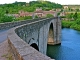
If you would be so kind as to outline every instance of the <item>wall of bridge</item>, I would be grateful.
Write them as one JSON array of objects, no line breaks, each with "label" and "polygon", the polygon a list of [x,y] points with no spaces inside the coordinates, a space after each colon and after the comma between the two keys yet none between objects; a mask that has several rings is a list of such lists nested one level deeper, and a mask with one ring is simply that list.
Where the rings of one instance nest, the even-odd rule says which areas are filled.
[{"label": "wall of bridge", "polygon": [[[42,55],[45,54],[46,54],[47,49],[48,37],[50,25],[52,23],[53,24],[54,34],[54,41],[53,45],[56,44],[57,44],[61,43],[60,39],[61,33],[61,23],[60,18],[56,17],[57,18],[50,18],[44,19],[40,19],[33,21],[27,23],[13,28],[8,31],[8,39],[9,45],[11,49],[11,50],[16,58],[14,59],[18,60],[19,57],[20,59],[19,60],[21,59],[26,60],[28,57],[28,60],[31,56],[32,54],[32,59],[35,60],[41,60],[39,59],[44,60],[50,60],[50,58],[45,56],[46,55]],[[39,48],[39,51],[41,52],[37,52],[34,48],[30,47],[31,44],[35,43],[36,43]],[[42,52],[43,54],[41,54]]]},{"label": "wall of bridge", "polygon": [[[61,25],[59,26],[59,24],[57,22],[58,21],[58,18],[42,19],[43,20],[35,21],[35,22],[33,22],[21,27],[20,27],[15,30],[19,37],[22,38],[24,41],[31,45],[32,43],[36,43],[39,48],[39,51],[44,54],[46,54],[46,50],[47,50],[47,43],[48,43],[48,34],[49,34],[49,28],[50,28],[50,24],[52,23],[53,24],[53,29],[55,30],[53,32],[54,32],[54,43],[53,43],[53,46],[54,44],[59,44],[59,43],[62,43],[60,42],[60,27],[61,27]],[[59,23],[60,23],[60,20]],[[58,24],[58,25],[55,24]],[[57,26],[57,27],[56,26]]]},{"label": "wall of bridge", "polygon": [[34,19],[26,20],[18,21],[10,22],[0,23],[0,30],[4,30],[12,28],[20,25],[25,24],[36,21],[40,19],[45,19],[43,18],[37,18],[39,19]]}]

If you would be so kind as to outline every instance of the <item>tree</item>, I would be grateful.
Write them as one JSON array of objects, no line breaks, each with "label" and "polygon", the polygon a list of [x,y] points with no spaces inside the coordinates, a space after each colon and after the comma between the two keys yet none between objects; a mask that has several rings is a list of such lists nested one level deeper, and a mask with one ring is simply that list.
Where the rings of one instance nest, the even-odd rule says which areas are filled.
[{"label": "tree", "polygon": [[6,12],[7,15],[9,13],[7,9]]},{"label": "tree", "polygon": [[52,17],[54,16],[51,14],[48,14],[45,16],[49,18]]},{"label": "tree", "polygon": [[24,17],[25,21],[27,19],[32,19],[32,16],[28,16]]},{"label": "tree", "polygon": [[[58,8],[62,8],[62,5],[51,2],[43,0],[40,0],[36,1],[30,1],[28,4],[27,2],[28,6],[26,6],[26,2],[17,2],[17,1],[13,3],[9,4],[0,4],[0,22],[9,22],[13,21],[13,17],[8,16],[4,16],[4,15],[11,14],[18,14],[20,10],[26,11],[29,12],[33,12],[37,9],[35,8],[39,8],[39,7],[43,9],[43,10],[47,10],[47,11]],[[16,20],[22,20],[28,18],[31,18],[29,17],[25,17],[27,18],[22,17],[18,17],[20,18],[16,18]],[[47,17],[51,17],[53,15],[47,15]],[[43,2],[40,2],[41,1]],[[37,19],[37,16],[36,17]]]},{"label": "tree", "polygon": [[6,15],[3,16],[0,18],[1,22],[5,23],[3,22],[9,22],[13,21],[13,17],[9,16],[4,16]]},{"label": "tree", "polygon": [[77,17],[77,13],[76,11],[73,17],[75,21],[76,19],[77,21],[78,15]]},{"label": "tree", "polygon": [[76,21],[77,24],[80,25],[80,19],[79,17]]},{"label": "tree", "polygon": [[74,13],[70,13],[66,15],[66,18],[71,19],[74,17],[73,14]]}]

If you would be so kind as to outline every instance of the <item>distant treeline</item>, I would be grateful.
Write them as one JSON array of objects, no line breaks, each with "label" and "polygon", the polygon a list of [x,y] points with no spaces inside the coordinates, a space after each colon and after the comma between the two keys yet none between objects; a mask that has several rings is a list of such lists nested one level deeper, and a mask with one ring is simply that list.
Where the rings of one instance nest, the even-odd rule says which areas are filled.
[{"label": "distant treeline", "polygon": [[32,17],[31,16],[27,17],[23,18],[25,17],[21,17],[17,19],[15,19],[15,18],[11,16],[7,16],[7,14],[15,14],[19,13],[20,9],[21,10],[29,12],[33,12],[37,9],[35,8],[42,8],[42,10],[46,10],[47,11],[52,9],[61,8],[62,8],[62,5],[51,2],[47,1],[41,1],[43,2],[39,1],[30,1],[29,3],[23,2],[16,2],[18,1],[15,2],[11,4],[0,4],[0,23],[8,22],[12,22],[13,21],[25,19],[26,20],[27,19],[31,19]]},{"label": "distant treeline", "polygon": [[49,10],[58,8],[62,8],[62,5],[51,2],[47,1],[39,2],[41,1],[32,1],[28,3],[24,2],[17,2],[10,4],[1,4],[0,7],[0,12],[7,13],[18,13],[19,10],[24,10],[25,11],[32,12],[37,8],[42,8],[44,10]]}]

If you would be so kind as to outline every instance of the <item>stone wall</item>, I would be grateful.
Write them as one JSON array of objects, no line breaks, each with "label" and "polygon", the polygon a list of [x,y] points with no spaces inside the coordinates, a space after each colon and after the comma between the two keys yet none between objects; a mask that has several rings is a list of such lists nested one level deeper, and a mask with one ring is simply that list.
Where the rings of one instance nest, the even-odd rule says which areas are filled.
[{"label": "stone wall", "polygon": [[[48,57],[46,55],[44,55],[33,48],[28,44],[22,40],[20,37],[18,37],[15,32],[14,29],[9,30],[9,32],[8,32],[8,43],[9,43],[9,46],[12,53],[13,53],[14,57],[15,60],[52,60],[50,57]],[[54,59],[53,59],[54,60]]]},{"label": "stone wall", "polygon": [[45,18],[39,18],[37,19],[25,20],[12,22],[0,23],[0,30],[4,30],[12,28],[20,25],[25,24],[36,21],[43,19]]},{"label": "stone wall", "polygon": [[53,25],[54,39],[54,43],[51,44],[53,45],[61,43],[59,37],[60,39],[60,34],[58,37],[58,33],[60,33],[60,31],[57,31],[60,29],[57,29],[61,27],[59,26],[58,28],[58,25],[56,25],[58,18],[46,18],[48,19],[43,19],[33,22],[27,24],[17,28],[16,30],[15,28],[15,31],[20,38],[24,40],[24,41],[30,45],[34,43],[36,43],[39,48],[39,51],[44,54],[46,55],[47,45],[48,41],[47,43],[48,39],[49,29],[51,22]]}]

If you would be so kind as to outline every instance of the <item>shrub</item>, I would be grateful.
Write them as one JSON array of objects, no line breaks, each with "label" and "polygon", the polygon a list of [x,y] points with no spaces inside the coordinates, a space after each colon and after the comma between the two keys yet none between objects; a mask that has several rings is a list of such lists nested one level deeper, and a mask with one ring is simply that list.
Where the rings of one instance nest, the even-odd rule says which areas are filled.
[{"label": "shrub", "polygon": [[54,16],[51,14],[48,14],[45,16],[49,18],[52,17]]},{"label": "shrub", "polygon": [[62,23],[62,28],[67,27],[65,28],[70,28],[70,26],[74,23],[70,21],[67,21],[63,20]]},{"label": "shrub", "polygon": [[1,22],[12,22],[14,20],[13,17],[9,16],[2,16],[1,18]]}]

